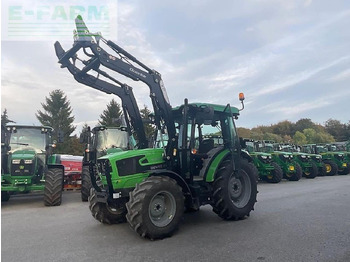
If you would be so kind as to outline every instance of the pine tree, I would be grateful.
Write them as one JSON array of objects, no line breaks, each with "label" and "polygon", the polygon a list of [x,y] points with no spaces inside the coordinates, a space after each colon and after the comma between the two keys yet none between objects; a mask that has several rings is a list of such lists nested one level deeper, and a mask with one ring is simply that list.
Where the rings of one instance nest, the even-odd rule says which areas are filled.
[{"label": "pine tree", "polygon": [[107,107],[100,116],[101,119],[98,121],[100,125],[103,125],[111,127],[116,126],[120,126],[120,125],[117,120],[119,119],[122,114],[122,112],[121,107],[113,98],[109,104],[107,104]]},{"label": "pine tree", "polygon": [[73,124],[75,118],[71,115],[72,111],[70,104],[64,92],[58,89],[53,91],[49,93],[49,97],[46,97],[45,103],[41,103],[44,111],[38,110],[36,116],[42,125],[51,127],[54,129],[53,136],[53,140],[58,140],[58,135],[59,131],[63,133],[64,142],[57,145],[57,153],[70,153],[70,145],[71,141],[70,136],[76,128]]},{"label": "pine tree", "polygon": [[6,124],[11,123],[16,123],[8,118],[7,109],[5,108],[1,116],[1,125],[6,126]]},{"label": "pine tree", "polygon": [[[155,129],[154,125],[147,123],[143,123],[146,136],[149,139],[155,133]],[[145,104],[144,107],[144,108],[140,110],[140,112],[142,119],[148,119],[151,112]]]}]

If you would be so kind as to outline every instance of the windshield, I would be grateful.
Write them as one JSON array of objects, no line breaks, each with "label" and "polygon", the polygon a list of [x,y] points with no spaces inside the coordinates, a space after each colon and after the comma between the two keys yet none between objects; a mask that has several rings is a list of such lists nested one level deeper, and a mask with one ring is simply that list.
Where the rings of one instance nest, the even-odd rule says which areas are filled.
[{"label": "windshield", "polygon": [[324,146],[317,146],[317,152],[319,153],[323,153],[328,152],[327,148]]},{"label": "windshield", "polygon": [[99,151],[105,150],[111,148],[115,148],[128,149],[129,141],[129,136],[127,132],[119,129],[106,129],[99,131],[97,134],[96,145],[96,149]]},{"label": "windshield", "polygon": [[21,148],[29,147],[34,148],[34,149],[43,151],[45,150],[46,142],[46,134],[41,132],[41,129],[31,128],[20,128],[16,127],[16,132],[12,131],[10,141],[11,151]]}]

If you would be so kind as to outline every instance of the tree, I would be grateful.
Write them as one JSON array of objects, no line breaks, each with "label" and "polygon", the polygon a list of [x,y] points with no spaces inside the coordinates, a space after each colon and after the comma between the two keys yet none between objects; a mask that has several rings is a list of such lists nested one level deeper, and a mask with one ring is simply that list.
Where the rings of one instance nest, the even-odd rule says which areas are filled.
[{"label": "tree", "polygon": [[273,133],[283,136],[285,135],[292,136],[294,133],[295,124],[287,120],[280,122],[272,126]]},{"label": "tree", "polygon": [[107,104],[107,107],[100,116],[101,119],[99,120],[98,121],[100,125],[103,125],[111,127],[119,126],[121,125],[117,120],[121,118],[122,112],[121,107],[113,98],[109,104]]},{"label": "tree", "polygon": [[[146,136],[148,139],[154,134],[155,130],[155,126],[149,123],[145,123],[143,124]],[[144,119],[149,119],[149,114],[150,116],[151,112],[145,104],[144,107],[144,108],[140,110],[141,118]]]},{"label": "tree", "polygon": [[1,116],[1,125],[6,126],[6,124],[11,123],[15,123],[15,122],[9,119],[7,113],[7,109],[5,108]]},{"label": "tree", "polygon": [[344,141],[350,138],[348,136],[347,128],[346,124],[342,124],[339,120],[332,119],[328,119],[325,123],[325,127],[326,131],[334,137],[336,141]]},{"label": "tree", "polygon": [[296,122],[294,127],[296,132],[298,131],[302,132],[305,129],[309,128],[313,128],[315,127],[315,123],[312,122],[311,119],[307,118],[303,118],[301,119]]},{"label": "tree", "polygon": [[70,114],[72,114],[72,110],[70,106],[70,103],[67,98],[63,91],[58,89],[49,93],[49,97],[45,97],[45,103],[41,103],[44,111],[38,110],[36,116],[42,125],[51,127],[54,129],[53,136],[53,140],[58,140],[58,136],[59,130],[63,135],[64,141],[62,144],[58,144],[56,150],[57,153],[69,153],[71,143],[70,136],[76,128],[73,124],[75,118]]},{"label": "tree", "polygon": [[237,129],[238,136],[244,138],[251,138],[251,130],[247,128],[239,127]]},{"label": "tree", "polygon": [[299,131],[296,131],[295,135],[293,136],[293,140],[295,144],[300,145],[302,145],[307,144],[307,140],[305,135],[303,135],[305,134]]}]

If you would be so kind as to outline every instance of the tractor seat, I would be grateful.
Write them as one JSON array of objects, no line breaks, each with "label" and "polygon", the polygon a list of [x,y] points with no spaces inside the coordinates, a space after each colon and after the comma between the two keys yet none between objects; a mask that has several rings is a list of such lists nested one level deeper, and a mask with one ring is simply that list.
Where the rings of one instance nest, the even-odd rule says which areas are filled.
[{"label": "tractor seat", "polygon": [[199,146],[198,150],[200,154],[205,154],[209,152],[210,150],[214,148],[214,140],[212,139],[206,139],[202,141]]}]

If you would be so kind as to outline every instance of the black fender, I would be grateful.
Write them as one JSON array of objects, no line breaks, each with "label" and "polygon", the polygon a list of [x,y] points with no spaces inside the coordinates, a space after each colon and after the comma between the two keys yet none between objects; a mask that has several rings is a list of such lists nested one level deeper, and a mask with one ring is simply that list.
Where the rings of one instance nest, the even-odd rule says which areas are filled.
[{"label": "black fender", "polygon": [[253,159],[247,151],[243,150],[241,150],[241,156],[243,159],[247,159],[249,161],[247,162],[252,162],[253,160]]}]

